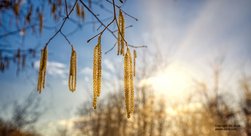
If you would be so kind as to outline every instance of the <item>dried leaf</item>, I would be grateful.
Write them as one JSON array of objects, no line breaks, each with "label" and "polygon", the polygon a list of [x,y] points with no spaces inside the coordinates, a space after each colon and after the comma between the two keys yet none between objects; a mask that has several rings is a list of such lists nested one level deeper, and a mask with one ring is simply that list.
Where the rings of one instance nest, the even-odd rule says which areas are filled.
[{"label": "dried leaf", "polygon": [[76,90],[76,79],[77,65],[76,67],[77,63],[77,59],[76,52],[72,47],[72,50],[70,64],[69,80],[68,87],[69,85],[69,90],[73,92]]},{"label": "dried leaf", "polygon": [[41,52],[40,65],[38,79],[37,88],[37,90],[40,94],[42,90],[45,86],[45,80],[46,72],[47,58],[48,54],[47,49],[47,45],[44,49],[43,48]]}]

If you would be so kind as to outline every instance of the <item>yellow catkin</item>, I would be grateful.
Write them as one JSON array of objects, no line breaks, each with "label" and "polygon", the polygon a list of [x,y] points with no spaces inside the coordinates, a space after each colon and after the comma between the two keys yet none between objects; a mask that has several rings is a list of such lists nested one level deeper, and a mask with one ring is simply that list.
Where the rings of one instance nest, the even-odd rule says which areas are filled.
[{"label": "yellow catkin", "polygon": [[133,62],[134,66],[133,64],[133,70],[134,68],[133,72],[134,78],[136,75],[136,62],[137,54],[135,49],[134,52],[133,60],[134,58]]},{"label": "yellow catkin", "polygon": [[101,80],[102,72],[101,74],[102,70],[101,72],[102,66],[101,64],[102,58],[101,43],[101,36],[99,36],[98,41],[98,76],[97,74],[98,78],[97,76],[98,86],[97,88],[98,96],[100,96],[101,90]]},{"label": "yellow catkin", "polygon": [[117,40],[118,46],[118,50],[117,54],[120,55],[118,54],[124,55],[124,49],[125,43],[124,39],[125,35],[125,23],[123,14],[121,10],[119,12],[118,27],[118,42]]},{"label": "yellow catkin", "polygon": [[130,66],[129,70],[131,70],[129,72],[130,76],[129,74],[130,80],[130,96],[131,94],[130,99],[130,112],[133,113],[134,111],[134,83],[133,78],[134,70],[133,72],[132,58],[130,54],[129,66]]},{"label": "yellow catkin", "polygon": [[121,10],[120,9],[120,14],[121,20],[120,25],[120,29],[122,37],[120,40],[121,40],[121,55],[124,55],[124,51],[125,43],[124,38],[125,40],[125,22],[124,17]]},{"label": "yellow catkin", "polygon": [[46,72],[47,58],[48,54],[47,49],[47,45],[43,50],[42,48],[40,62],[39,73],[38,77],[37,90],[40,94],[42,90],[45,86],[45,80]]},{"label": "yellow catkin", "polygon": [[97,83],[98,85],[97,81],[98,67],[97,68],[98,63],[97,65],[98,59],[98,46],[95,46],[94,50],[94,54],[93,67],[93,108],[96,109],[97,95]]},{"label": "yellow catkin", "polygon": [[121,38],[122,40],[120,33],[119,34],[120,30],[120,21],[121,23],[120,19],[121,21],[120,15],[119,13],[118,26],[118,35],[117,44],[118,46],[117,55],[120,55],[121,45]]},{"label": "yellow catkin", "polygon": [[125,101],[127,113],[127,117],[130,118],[130,114],[134,109],[134,100],[133,81],[132,64],[132,60],[130,50],[128,47],[125,55],[124,58],[124,87],[125,97]]},{"label": "yellow catkin", "polygon": [[69,89],[70,91],[74,92],[76,89],[76,80],[77,64],[77,60],[76,51],[72,48],[71,58],[70,60],[70,64],[69,79],[68,83]]},{"label": "yellow catkin", "polygon": [[93,108],[96,109],[97,95],[97,88],[96,90],[97,86],[97,69],[98,71],[97,67],[98,55],[98,48],[96,45],[94,49],[94,53],[93,68]]},{"label": "yellow catkin", "polygon": [[120,38],[118,35],[118,40],[117,44],[118,48],[117,49],[117,55],[120,55],[120,44],[119,40],[120,42],[119,38]]},{"label": "yellow catkin", "polygon": [[99,36],[98,40],[98,44],[95,46],[94,51],[93,69],[93,108],[96,109],[97,99],[98,96],[100,96],[101,88],[101,68],[102,70],[101,61],[102,57],[101,46],[101,36]]}]

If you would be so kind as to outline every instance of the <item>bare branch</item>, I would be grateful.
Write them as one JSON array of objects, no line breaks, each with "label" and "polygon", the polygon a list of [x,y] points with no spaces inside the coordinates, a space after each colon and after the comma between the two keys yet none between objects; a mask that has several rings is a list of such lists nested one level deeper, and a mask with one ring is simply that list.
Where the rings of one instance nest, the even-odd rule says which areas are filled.
[{"label": "bare branch", "polygon": [[[133,19],[136,21],[137,21],[139,20],[135,17],[129,14],[123,10],[122,11],[121,7],[115,4],[116,7],[121,10],[124,14]],[[111,1],[107,0],[106,0],[108,3],[113,4]]]},{"label": "bare branch", "polygon": [[65,34],[61,31],[60,32],[61,34],[66,40],[71,47],[72,49],[73,47],[73,46]]},{"label": "bare branch", "polygon": [[116,41],[112,48],[105,52],[105,54],[106,54],[113,50],[115,47],[117,43]]},{"label": "bare branch", "polygon": [[[108,25],[107,27],[98,17],[87,5],[82,1],[84,0],[79,0],[86,9],[91,13],[102,26],[105,27],[104,31],[102,33],[107,29],[113,36],[117,39],[116,35],[112,32],[113,31],[108,28],[111,23],[112,25],[112,23],[114,20],[111,21]],[[91,40],[89,39],[87,42],[88,42]],[[94,39],[96,37],[95,35]],[[91,39],[93,39],[92,37]]]},{"label": "bare branch", "polygon": [[76,0],[72,8],[69,13],[70,14],[67,14],[65,18],[64,18],[62,23],[60,27],[56,32],[47,42],[45,46],[47,47],[51,40],[60,32],[64,25],[67,20],[67,18],[68,20],[70,15],[74,9],[76,5],[78,0]]}]

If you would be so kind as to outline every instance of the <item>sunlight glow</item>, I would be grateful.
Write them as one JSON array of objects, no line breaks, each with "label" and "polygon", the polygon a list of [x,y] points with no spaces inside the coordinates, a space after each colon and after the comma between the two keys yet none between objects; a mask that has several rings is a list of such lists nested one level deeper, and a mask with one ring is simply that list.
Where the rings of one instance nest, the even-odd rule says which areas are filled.
[{"label": "sunlight glow", "polygon": [[181,95],[184,95],[184,91],[189,87],[191,83],[190,78],[190,72],[181,65],[176,63],[174,63],[168,66],[168,67],[157,72],[152,76],[148,78],[141,81],[140,85],[149,85],[156,91],[162,95],[163,94],[172,97],[177,97]]}]

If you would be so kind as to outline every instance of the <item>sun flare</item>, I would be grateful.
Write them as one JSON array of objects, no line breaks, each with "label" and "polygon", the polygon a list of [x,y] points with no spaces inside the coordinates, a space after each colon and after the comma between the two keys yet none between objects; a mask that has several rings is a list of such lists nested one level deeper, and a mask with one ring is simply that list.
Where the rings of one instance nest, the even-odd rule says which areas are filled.
[{"label": "sun flare", "polygon": [[190,75],[191,75],[191,71],[189,70],[184,66],[180,64],[174,63],[165,68],[158,71],[152,76],[146,79],[142,80],[141,85],[149,85],[156,91],[160,94],[162,95],[163,94],[171,97],[175,97],[186,94],[185,93],[185,90],[190,86],[191,82]]}]

